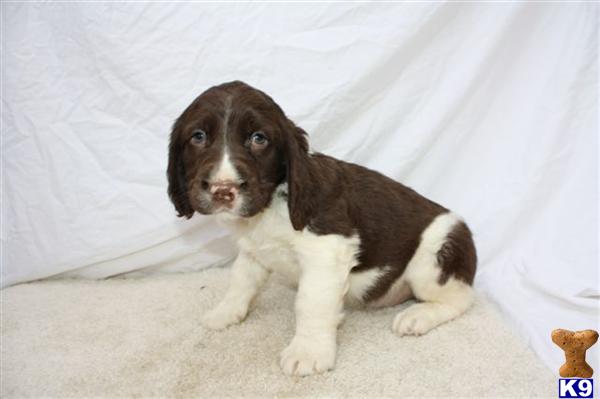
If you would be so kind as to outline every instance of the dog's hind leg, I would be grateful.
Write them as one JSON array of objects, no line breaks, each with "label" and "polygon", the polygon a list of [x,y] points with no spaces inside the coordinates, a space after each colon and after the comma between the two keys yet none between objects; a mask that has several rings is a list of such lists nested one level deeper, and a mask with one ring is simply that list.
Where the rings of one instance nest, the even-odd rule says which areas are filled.
[{"label": "dog's hind leg", "polygon": [[465,312],[473,302],[473,290],[471,285],[474,277],[476,265],[476,256],[471,234],[466,225],[455,214],[447,213],[436,217],[422,234],[420,243],[403,276],[409,285],[415,297],[421,302],[410,306],[397,314],[393,322],[393,331],[400,335],[421,335],[442,324],[455,318]]}]

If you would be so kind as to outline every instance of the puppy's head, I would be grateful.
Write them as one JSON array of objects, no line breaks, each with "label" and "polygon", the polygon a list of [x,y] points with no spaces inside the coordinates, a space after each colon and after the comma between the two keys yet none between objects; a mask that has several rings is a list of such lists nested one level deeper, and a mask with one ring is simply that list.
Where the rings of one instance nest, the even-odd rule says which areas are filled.
[{"label": "puppy's head", "polygon": [[252,217],[268,206],[276,186],[289,179],[296,159],[307,156],[308,147],[304,132],[292,123],[277,104],[266,94],[244,83],[237,81],[210,88],[195,99],[175,122],[171,135],[168,170],[169,194],[180,216],[190,218],[196,211],[202,214],[213,214],[225,212],[238,217]]}]

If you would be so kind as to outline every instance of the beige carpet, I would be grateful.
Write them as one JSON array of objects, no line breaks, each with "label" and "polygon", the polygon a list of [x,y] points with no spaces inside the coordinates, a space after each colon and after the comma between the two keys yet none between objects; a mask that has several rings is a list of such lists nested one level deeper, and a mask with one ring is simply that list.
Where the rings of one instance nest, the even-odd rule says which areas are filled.
[{"label": "beige carpet", "polygon": [[28,397],[149,397],[290,397],[294,396],[329,397],[556,397],[556,378],[504,326],[490,305],[481,300],[464,316],[419,338],[394,336],[390,329],[392,318],[399,308],[374,311],[350,310],[339,332],[340,347],[336,370],[323,375],[303,378],[290,378],[283,375],[278,367],[278,355],[293,335],[293,291],[276,280],[271,282],[256,302],[256,309],[243,324],[220,332],[206,331],[199,323],[202,313],[217,302],[227,286],[228,269],[213,269],[199,273],[157,276],[140,279],[115,279],[96,282],[73,280],[39,282],[12,287],[2,291],[2,327],[1,396],[5,398]]}]

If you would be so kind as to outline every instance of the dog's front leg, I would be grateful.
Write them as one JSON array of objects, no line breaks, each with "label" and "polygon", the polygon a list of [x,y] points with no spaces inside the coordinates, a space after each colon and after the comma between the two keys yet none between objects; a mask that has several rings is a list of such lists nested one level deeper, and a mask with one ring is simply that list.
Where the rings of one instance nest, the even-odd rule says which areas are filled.
[{"label": "dog's front leg", "polygon": [[319,237],[322,241],[311,240],[312,244],[299,248],[298,255],[300,270],[300,276],[295,306],[296,310],[296,334],[287,348],[282,352],[280,365],[285,373],[289,375],[307,375],[324,372],[334,367],[336,355],[336,341],[337,327],[342,318],[343,298],[346,292],[352,255],[347,246],[339,243],[339,239],[333,236],[329,237]]},{"label": "dog's front leg", "polygon": [[253,257],[243,251],[241,251],[232,266],[230,285],[228,290],[222,301],[212,310],[205,314],[202,320],[202,324],[208,328],[217,330],[225,328],[230,325],[239,323],[245,318],[248,312],[250,304],[270,273],[254,260]]}]

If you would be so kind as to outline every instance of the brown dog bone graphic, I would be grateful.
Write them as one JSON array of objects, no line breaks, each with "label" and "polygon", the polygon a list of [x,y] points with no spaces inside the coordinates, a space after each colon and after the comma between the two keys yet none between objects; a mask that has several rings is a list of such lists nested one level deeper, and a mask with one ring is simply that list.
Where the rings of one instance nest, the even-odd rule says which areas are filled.
[{"label": "brown dog bone graphic", "polygon": [[552,331],[551,337],[553,342],[561,348],[565,352],[566,362],[560,367],[559,371],[560,377],[567,377],[590,378],[593,374],[593,370],[590,365],[586,362],[585,358],[586,350],[592,346],[598,339],[598,332],[591,330],[586,330],[574,332],[568,330],[559,329]]}]

